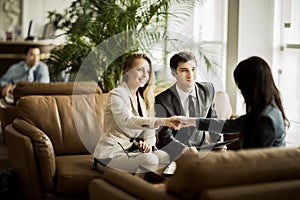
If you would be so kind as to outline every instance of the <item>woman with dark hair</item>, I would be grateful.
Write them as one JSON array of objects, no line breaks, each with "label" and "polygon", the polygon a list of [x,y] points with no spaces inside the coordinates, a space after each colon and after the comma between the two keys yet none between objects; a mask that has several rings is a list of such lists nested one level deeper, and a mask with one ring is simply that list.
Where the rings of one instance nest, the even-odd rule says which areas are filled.
[{"label": "woman with dark hair", "polygon": [[151,61],[144,53],[133,53],[125,59],[123,68],[121,84],[110,92],[108,98],[105,110],[104,127],[103,134],[100,138],[95,148],[94,155],[96,161],[108,166],[114,168],[135,173],[141,164],[156,164],[169,162],[169,158],[166,153],[155,148],[156,141],[155,130],[161,126],[168,126],[176,129],[180,122],[179,117],[161,118],[156,118],[154,111],[154,74],[152,67]]},{"label": "woman with dark hair", "polygon": [[289,122],[285,114],[282,104],[279,91],[276,86],[272,75],[272,71],[266,61],[259,57],[254,56],[240,62],[234,71],[234,76],[235,82],[245,100],[246,108],[246,114],[236,119],[223,120],[213,119],[206,119],[196,118],[192,119],[184,118],[183,121],[184,126],[189,126],[193,125],[198,127],[199,130],[205,130],[225,133],[234,133],[239,132],[241,136],[241,148],[255,148],[266,147],[285,146],[286,126],[289,126]]}]

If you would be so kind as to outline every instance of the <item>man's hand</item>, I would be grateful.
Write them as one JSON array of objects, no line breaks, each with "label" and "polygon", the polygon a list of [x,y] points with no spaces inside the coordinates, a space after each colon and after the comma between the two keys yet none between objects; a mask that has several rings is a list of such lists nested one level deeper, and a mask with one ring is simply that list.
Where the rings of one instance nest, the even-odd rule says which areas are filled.
[{"label": "man's hand", "polygon": [[182,117],[180,116],[171,116],[173,117],[166,118],[165,122],[164,123],[165,126],[168,126],[172,128],[172,129],[179,130],[181,127],[181,121]]},{"label": "man's hand", "polygon": [[185,154],[193,154],[198,153],[197,148],[192,146],[190,147],[186,147],[183,151],[182,153]]},{"label": "man's hand", "polygon": [[156,122],[157,124],[170,127],[175,130],[178,130],[183,127],[196,126],[197,118],[192,118],[181,116],[171,116],[173,117],[165,118],[161,118]]},{"label": "man's hand", "polygon": [[196,126],[197,118],[183,117],[181,119],[181,127],[183,127]]},{"label": "man's hand", "polygon": [[5,86],[4,87],[2,90],[2,95],[4,98],[7,94],[12,93],[13,89],[14,89],[15,85],[11,83],[9,83]]}]

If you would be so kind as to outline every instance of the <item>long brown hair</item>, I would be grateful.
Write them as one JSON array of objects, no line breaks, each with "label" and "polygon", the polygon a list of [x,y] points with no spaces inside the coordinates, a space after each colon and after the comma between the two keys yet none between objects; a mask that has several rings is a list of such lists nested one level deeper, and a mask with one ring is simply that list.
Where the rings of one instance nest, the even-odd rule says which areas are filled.
[{"label": "long brown hair", "polygon": [[265,60],[259,57],[254,56],[240,62],[237,66],[234,71],[234,78],[238,88],[239,88],[245,100],[246,108],[246,112],[250,114],[250,116],[255,117],[259,115],[265,109],[267,105],[271,105],[275,106],[279,108],[282,114],[284,120],[287,126],[289,126],[289,122],[285,114],[282,104],[280,93],[276,86],[273,78],[271,69]]},{"label": "long brown hair", "polygon": [[[155,79],[151,61],[149,57],[146,54],[138,52],[135,52],[126,57],[125,61],[124,62],[122,74],[122,81],[128,81],[126,80],[127,78],[126,73],[131,69],[133,68],[134,63],[136,59],[140,59],[140,58],[144,59],[148,62],[150,69],[149,79],[146,84],[142,87],[139,88],[138,91],[144,100],[145,101],[147,110],[150,111],[152,108],[153,110],[154,102],[154,79]],[[153,114],[154,113],[150,114],[153,115]]]}]

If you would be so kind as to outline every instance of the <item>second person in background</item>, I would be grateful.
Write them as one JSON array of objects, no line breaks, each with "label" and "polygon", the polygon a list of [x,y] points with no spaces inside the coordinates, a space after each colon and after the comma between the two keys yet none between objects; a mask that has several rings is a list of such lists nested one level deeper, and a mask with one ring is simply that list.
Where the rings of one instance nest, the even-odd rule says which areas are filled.
[{"label": "second person in background", "polygon": [[16,83],[20,81],[27,81],[32,82],[34,81],[47,83],[50,82],[49,70],[47,65],[44,62],[40,61],[40,50],[38,46],[34,45],[29,45],[25,47],[24,54],[24,60],[14,64],[10,67],[9,68],[5,74],[0,78],[1,93],[3,97],[11,93],[12,93]]}]

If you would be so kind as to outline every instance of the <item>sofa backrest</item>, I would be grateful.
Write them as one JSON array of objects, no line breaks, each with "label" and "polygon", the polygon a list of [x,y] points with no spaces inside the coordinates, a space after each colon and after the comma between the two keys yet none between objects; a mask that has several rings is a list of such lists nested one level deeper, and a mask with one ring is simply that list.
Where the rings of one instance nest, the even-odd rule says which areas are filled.
[{"label": "sofa backrest", "polygon": [[[99,137],[101,133],[103,121],[103,111],[107,94],[85,94],[83,95],[68,95],[46,96],[23,96],[18,102],[16,106],[18,120],[26,121],[29,125],[27,126],[34,126],[43,132],[48,136],[52,143],[55,155],[62,155],[83,154],[92,153]],[[22,133],[29,135],[33,133],[26,133],[26,129],[22,128]]]},{"label": "sofa backrest", "polygon": [[204,190],[221,187],[240,186],[245,185],[287,180],[296,179],[300,179],[300,148],[282,148],[271,148],[221,152],[210,152],[205,158],[200,158],[198,154],[183,156],[178,159],[175,173],[169,180],[167,186],[167,190],[171,193],[176,195],[180,198],[187,199],[198,199]]},{"label": "sofa backrest", "polygon": [[89,81],[83,82],[53,82],[49,83],[35,82],[19,81],[21,82],[16,83],[15,89],[13,91],[14,101],[17,102],[21,97],[29,95],[64,95],[85,94],[98,94],[102,93],[102,91],[96,82]]}]

